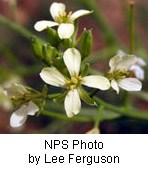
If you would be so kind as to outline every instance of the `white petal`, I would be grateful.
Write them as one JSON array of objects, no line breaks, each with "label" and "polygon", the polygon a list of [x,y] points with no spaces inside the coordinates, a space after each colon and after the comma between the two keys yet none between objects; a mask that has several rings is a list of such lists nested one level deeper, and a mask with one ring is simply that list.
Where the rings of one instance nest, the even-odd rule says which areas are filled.
[{"label": "white petal", "polygon": [[126,78],[118,80],[118,86],[128,91],[140,91],[142,87],[142,84],[138,79],[134,78]]},{"label": "white petal", "polygon": [[47,68],[43,68],[40,74],[40,76],[44,82],[50,85],[58,87],[62,87],[64,86],[66,81],[64,76],[54,67],[45,67]]},{"label": "white petal", "polygon": [[119,93],[119,88],[117,82],[114,80],[111,81],[111,86],[117,93],[118,95]]},{"label": "white petal", "polygon": [[89,76],[83,77],[83,81],[82,84],[87,86],[90,87],[99,89],[104,90],[106,90],[110,88],[110,83],[108,79],[106,77],[94,75]]},{"label": "white petal", "polygon": [[39,110],[39,108],[33,101],[29,101],[27,108],[27,114],[32,116],[36,114],[36,112],[40,111]]},{"label": "white petal", "polygon": [[146,63],[142,58],[138,57],[136,59],[136,64],[140,66],[146,66]]},{"label": "white petal", "polygon": [[117,56],[123,57],[123,56],[127,54],[123,51],[122,50],[118,50],[117,52]]},{"label": "white petal", "polygon": [[113,57],[112,57],[109,62],[110,69],[111,71],[115,71],[116,69],[117,64],[120,62],[122,57],[118,55],[117,55]]},{"label": "white petal", "polygon": [[67,39],[71,37],[73,35],[74,31],[74,25],[73,24],[63,23],[61,24],[60,24],[57,31],[58,31],[58,36],[59,34],[60,39]]},{"label": "white petal", "polygon": [[136,78],[137,78],[141,80],[145,79],[144,78],[144,71],[141,67],[137,65],[134,65],[129,69],[134,72]]},{"label": "white petal", "polygon": [[13,127],[18,127],[22,125],[26,122],[27,118],[27,105],[24,105],[22,106],[13,113],[10,118],[10,126]]},{"label": "white petal", "polygon": [[52,4],[50,8],[50,12],[54,20],[56,21],[56,18],[63,15],[64,12],[65,14],[65,5],[63,3],[59,3],[56,2],[52,3]]},{"label": "white petal", "polygon": [[59,24],[55,22],[51,21],[42,20],[42,21],[35,22],[37,23],[34,25],[34,29],[37,31],[40,31],[38,32],[45,30],[43,29],[47,29],[47,27],[52,27],[60,25]]},{"label": "white petal", "polygon": [[24,86],[20,84],[15,83],[11,84],[7,86],[4,87],[4,94],[7,96],[11,97],[22,98],[23,94],[28,92],[25,87],[26,86]]},{"label": "white petal", "polygon": [[65,51],[63,56],[64,62],[71,76],[78,75],[79,75],[80,66],[81,62],[81,56],[78,50],[74,48],[70,48]]},{"label": "white petal", "polygon": [[120,69],[125,69],[129,70],[131,66],[135,64],[136,60],[136,57],[132,55],[126,55],[121,57],[121,56],[116,55],[115,57],[114,55],[114,57],[110,59],[109,65],[111,69],[111,71],[114,71]]},{"label": "white petal", "polygon": [[64,105],[66,113],[68,117],[72,117],[74,115],[78,114],[80,111],[81,107],[81,103],[79,95],[77,90],[75,88],[74,90],[70,90],[66,96],[65,98]]},{"label": "white petal", "polygon": [[73,21],[78,18],[82,16],[87,15],[91,13],[92,13],[92,11],[86,10],[79,10],[75,12],[70,16],[70,17],[72,21]]}]

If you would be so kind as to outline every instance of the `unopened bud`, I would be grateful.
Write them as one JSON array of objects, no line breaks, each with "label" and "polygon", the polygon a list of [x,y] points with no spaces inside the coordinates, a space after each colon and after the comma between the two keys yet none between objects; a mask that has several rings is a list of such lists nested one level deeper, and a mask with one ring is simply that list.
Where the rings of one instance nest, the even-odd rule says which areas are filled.
[{"label": "unopened bud", "polygon": [[61,41],[57,33],[54,29],[50,28],[48,28],[48,42],[52,45],[50,46],[57,47],[58,47]]},{"label": "unopened bud", "polygon": [[31,47],[34,54],[37,58],[42,60],[43,58],[42,49],[42,45],[36,37],[34,36],[35,37],[31,37]]},{"label": "unopened bud", "polygon": [[93,38],[92,31],[90,30],[84,30],[84,32],[83,32],[81,37],[80,40],[80,50],[82,57],[83,60],[84,58],[89,56],[90,53],[92,48],[92,44]]}]

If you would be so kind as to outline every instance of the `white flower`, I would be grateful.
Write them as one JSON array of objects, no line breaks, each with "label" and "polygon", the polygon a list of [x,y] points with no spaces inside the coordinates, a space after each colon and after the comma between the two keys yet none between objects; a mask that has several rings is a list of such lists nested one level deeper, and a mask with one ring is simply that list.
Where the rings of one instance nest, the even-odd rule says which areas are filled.
[{"label": "white flower", "polygon": [[27,102],[26,104],[24,104],[18,109],[14,112],[12,114],[10,118],[10,126],[13,127],[17,127],[21,126],[26,122],[28,115],[32,116],[36,114],[35,113],[39,111],[39,107],[32,101]]},{"label": "white flower", "polygon": [[23,81],[16,75],[10,74],[11,75],[7,75],[7,80],[4,81],[0,83],[1,84],[0,87],[0,105],[4,110],[8,111],[12,109],[13,107],[11,100],[7,97],[5,90],[5,88],[10,86],[12,84],[16,82],[20,83],[21,82]]},{"label": "white flower", "polygon": [[15,101],[19,107],[15,112],[13,112],[10,118],[10,126],[13,127],[18,127],[24,124],[27,119],[28,115],[32,115],[31,116],[35,115],[35,113],[39,111],[39,108],[32,100],[28,99],[26,101],[25,96],[30,94],[29,90],[27,90],[25,86],[24,86],[20,84],[14,83],[10,85],[8,85],[4,88],[4,92],[6,96],[10,97],[10,99]]},{"label": "white flower", "polygon": [[4,91],[5,95],[11,98],[16,99],[22,98],[25,93],[29,93],[28,92],[24,86],[20,84],[14,83],[13,84],[9,84],[4,87]]},{"label": "white flower", "polygon": [[79,113],[81,108],[81,104],[80,97],[78,89],[82,84],[87,86],[103,90],[105,90],[109,89],[110,85],[110,83],[108,79],[102,76],[93,75],[89,76],[81,77],[83,76],[79,75],[80,68],[81,62],[81,56],[78,50],[74,48],[70,48],[65,51],[63,56],[64,62],[69,72],[71,78],[65,78],[55,67],[51,67],[43,68],[40,74],[41,77],[45,83],[55,86],[60,87],[66,88],[68,91],[68,92],[65,98],[64,105],[68,118]]},{"label": "white flower", "polygon": [[4,94],[3,88],[4,87],[0,86],[0,108],[1,106],[4,110],[8,110],[8,111],[12,109],[12,104],[10,99]]},{"label": "white flower", "polygon": [[128,91],[140,91],[142,87],[142,85],[140,81],[136,78],[132,78],[128,77],[130,76],[129,72],[131,67],[136,63],[136,57],[132,55],[125,55],[123,56],[117,55],[110,59],[109,65],[110,67],[110,72],[108,73],[108,77],[111,81],[111,86],[118,94],[119,92],[119,87]]},{"label": "white flower", "polygon": [[53,2],[50,8],[51,17],[52,16],[54,20],[55,21],[49,21],[45,20],[39,21],[34,25],[35,30],[40,31],[42,31],[48,27],[51,27],[58,26],[58,34],[61,39],[63,39],[70,38],[74,32],[74,21],[78,18],[85,15],[89,14],[93,11],[83,10],[79,10],[73,13],[72,12],[66,13],[66,8],[64,4],[62,3]]},{"label": "white flower", "polygon": [[[131,66],[129,70],[133,72],[136,78],[141,79],[139,80],[144,80],[144,71],[142,67],[146,66],[146,64],[144,60],[142,58],[138,57],[135,56],[136,60],[134,64]],[[121,57],[125,56],[127,54],[121,50],[120,49],[117,53],[117,55],[119,55]]]}]

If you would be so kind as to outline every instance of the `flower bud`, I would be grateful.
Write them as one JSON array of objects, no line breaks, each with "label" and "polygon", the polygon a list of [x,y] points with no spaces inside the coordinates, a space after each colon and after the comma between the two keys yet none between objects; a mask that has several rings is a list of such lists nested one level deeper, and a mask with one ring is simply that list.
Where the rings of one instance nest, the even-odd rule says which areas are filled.
[{"label": "flower bud", "polygon": [[42,49],[42,45],[36,37],[34,36],[35,37],[31,37],[31,47],[34,54],[37,58],[42,60],[43,58]]},{"label": "flower bud", "polygon": [[90,53],[92,48],[92,44],[93,38],[92,31],[90,30],[84,30],[81,36],[80,41],[80,53],[81,51],[82,59],[85,59],[83,58],[88,57]]},{"label": "flower bud", "polygon": [[44,56],[43,60],[47,65],[51,65],[52,63],[52,54],[53,56],[52,52],[52,48],[48,43],[47,45],[43,45],[42,48],[43,56]]},{"label": "flower bud", "polygon": [[88,73],[88,72],[90,65],[89,63],[86,63],[81,73],[82,78],[83,77],[89,74]]},{"label": "flower bud", "polygon": [[57,33],[54,29],[48,27],[48,42],[52,45],[50,46],[57,47],[58,47],[61,42],[61,41]]}]

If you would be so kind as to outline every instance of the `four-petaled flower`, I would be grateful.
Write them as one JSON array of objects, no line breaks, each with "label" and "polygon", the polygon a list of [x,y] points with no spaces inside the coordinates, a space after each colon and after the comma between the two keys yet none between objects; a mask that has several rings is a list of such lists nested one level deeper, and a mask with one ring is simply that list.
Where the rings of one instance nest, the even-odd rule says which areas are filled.
[{"label": "four-petaled flower", "polygon": [[[135,77],[141,80],[144,80],[144,69],[142,67],[146,66],[146,63],[145,62],[142,58],[135,56],[136,60],[136,62],[134,63],[135,64],[130,67],[130,71],[132,71]],[[127,54],[121,50],[120,49],[117,53],[117,55],[119,55],[121,57],[125,56]]]},{"label": "four-petaled flower", "polygon": [[34,26],[35,30],[40,31],[41,31],[47,28],[47,27],[51,27],[58,26],[58,34],[61,39],[65,39],[69,38],[73,35],[74,31],[74,21],[78,18],[85,15],[89,14],[93,11],[85,10],[79,10],[73,13],[72,12],[66,13],[66,8],[64,4],[62,3],[53,2],[50,8],[51,17],[52,16],[55,22],[51,21],[44,20],[40,21],[37,22]]},{"label": "four-petaled flower", "polygon": [[110,69],[110,70],[107,75],[111,82],[111,86],[117,93],[118,95],[119,91],[119,87],[126,90],[127,91],[140,91],[142,87],[142,85],[140,81],[136,78],[131,77],[130,74],[131,73],[130,68],[135,64],[137,60],[135,56],[131,55],[125,55],[123,56],[117,55],[112,58],[111,58],[109,63]]},{"label": "four-petaled flower", "polygon": [[79,74],[81,62],[81,56],[78,50],[74,48],[69,48],[64,52],[63,59],[66,66],[68,70],[70,75],[70,79],[61,74],[55,67],[49,67],[43,68],[40,74],[40,75],[44,82],[53,86],[62,87],[67,89],[68,91],[64,101],[64,106],[68,117],[71,117],[79,113],[81,108],[81,104],[79,91],[79,87],[82,85],[103,90],[106,90],[110,88],[110,83],[108,79],[102,76],[93,75],[89,76],[85,76],[83,77],[80,75]]},{"label": "four-petaled flower", "polygon": [[[28,115],[34,116],[32,115],[34,115],[39,111],[39,107],[31,100],[28,101],[22,104],[19,107],[15,112],[13,112],[10,118],[10,126],[13,127],[17,127],[21,126],[26,122]],[[4,93],[13,100],[17,100],[18,101],[22,99],[26,93],[28,93],[27,89],[23,86],[19,84],[13,83],[15,84],[10,85],[5,87],[5,89]]]}]

